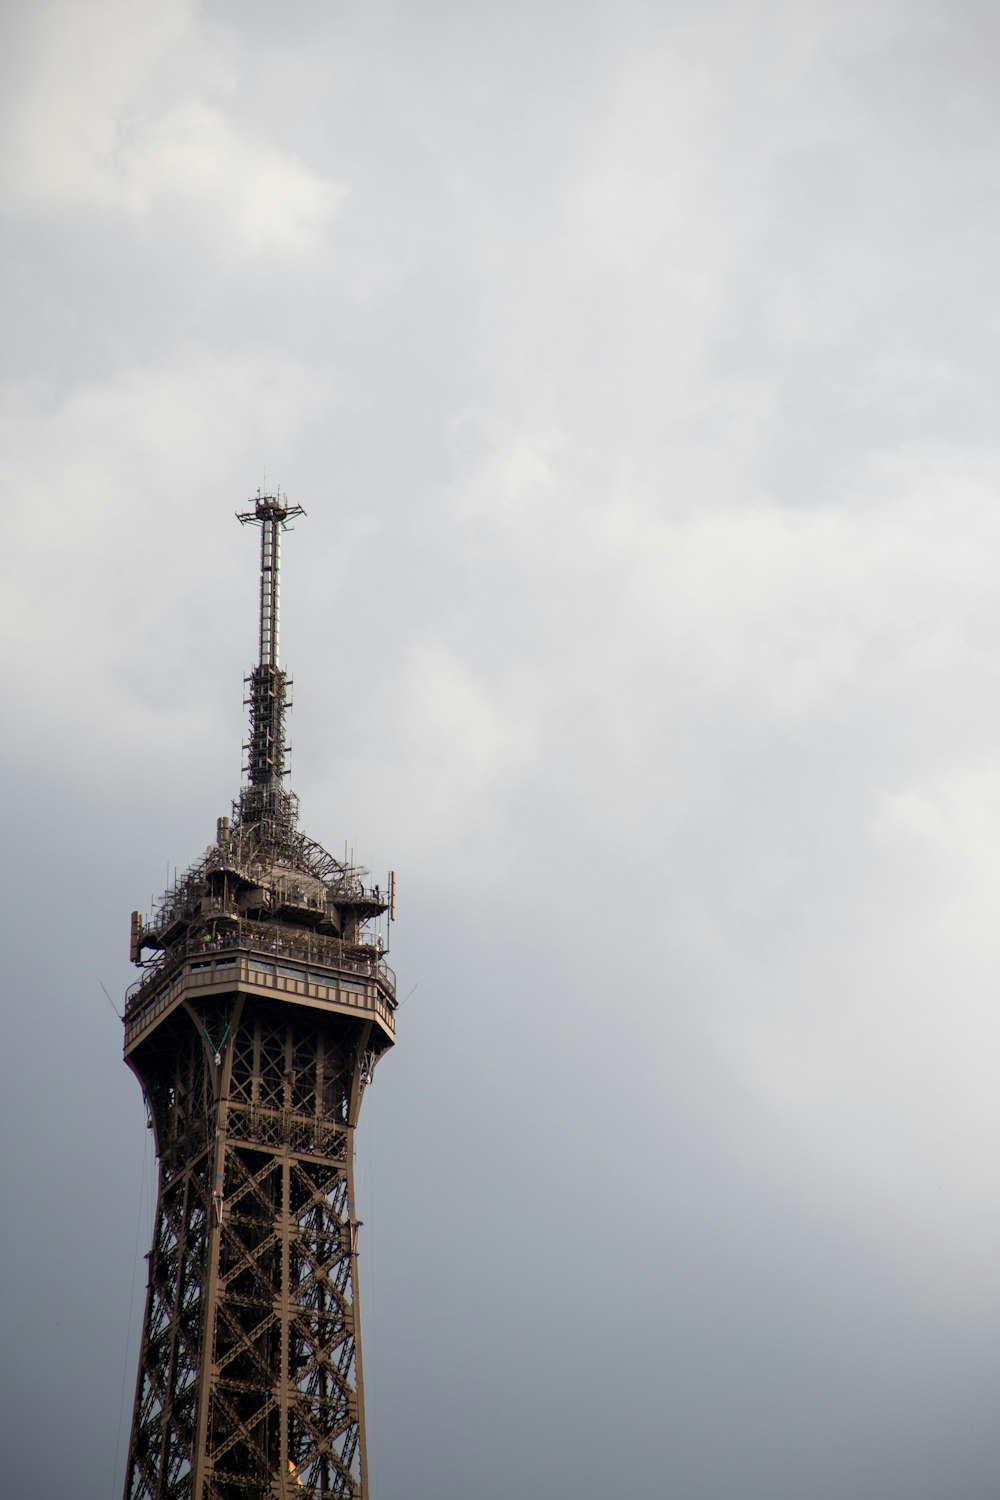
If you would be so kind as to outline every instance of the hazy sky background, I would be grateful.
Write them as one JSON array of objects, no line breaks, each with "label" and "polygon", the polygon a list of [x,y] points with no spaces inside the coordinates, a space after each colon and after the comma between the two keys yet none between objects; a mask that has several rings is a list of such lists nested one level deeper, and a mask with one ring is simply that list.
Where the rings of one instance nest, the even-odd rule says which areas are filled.
[{"label": "hazy sky background", "polygon": [[1000,927],[1000,318],[1000,11],[972,0],[345,4],[47,0],[7,8],[0,50],[3,250],[0,445],[6,895],[0,1435],[5,1493],[117,1500],[127,1446],[154,1175],[142,1104],[102,982],[122,1006],[129,916],[202,851],[239,786],[243,675],[256,653],[256,538],[232,519],[266,477],[309,511],[285,546],[282,654],[295,676],[293,779],[309,834],[399,878],[399,1042],[377,1073],[359,1138],[372,1500],[995,1500],[1000,1469]]}]

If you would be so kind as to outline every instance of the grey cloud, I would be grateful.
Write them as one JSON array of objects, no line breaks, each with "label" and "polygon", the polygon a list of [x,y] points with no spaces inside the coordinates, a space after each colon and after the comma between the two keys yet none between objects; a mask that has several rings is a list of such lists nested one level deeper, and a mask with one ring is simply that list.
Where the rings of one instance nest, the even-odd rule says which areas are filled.
[{"label": "grey cloud", "polygon": [[121,1004],[128,915],[202,848],[239,784],[243,673],[254,652],[255,556],[231,514],[267,475],[310,511],[286,546],[283,646],[296,680],[293,775],[309,833],[400,873],[400,1040],[371,1089],[361,1143],[366,1362],[377,1500],[539,1495],[899,1497],[992,1496],[998,1465],[995,1003],[998,775],[997,448],[991,407],[995,216],[987,186],[997,115],[992,17],[979,5],[452,7],[341,9],[202,6],[124,8],[92,5],[78,80],[61,93],[83,13],[54,3],[17,22],[3,120],[20,135],[8,150],[2,375],[4,687],[17,715],[2,752],[9,797],[1,1426],[12,1488],[71,1480],[83,1500],[119,1485],[137,1341],[152,1177],[142,1107],[101,982]]}]

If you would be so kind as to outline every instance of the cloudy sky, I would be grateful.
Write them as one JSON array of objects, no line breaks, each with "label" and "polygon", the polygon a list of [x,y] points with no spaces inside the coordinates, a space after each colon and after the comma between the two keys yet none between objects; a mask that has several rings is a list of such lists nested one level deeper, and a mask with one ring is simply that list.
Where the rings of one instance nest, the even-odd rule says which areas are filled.
[{"label": "cloudy sky", "polygon": [[1000,338],[1000,14],[983,0],[553,0],[553,4],[286,0],[45,0],[6,8],[2,46],[0,449],[6,878],[0,1407],[5,1491],[109,1500],[121,1494],[155,1174],[139,1089],[120,1059],[122,1001],[129,916],[203,849],[239,786],[243,679],[256,648],[256,540],[232,516],[265,481],[308,509],[285,546],[283,652],[295,676],[293,779],[309,834],[399,878],[399,1043],[370,1090],[359,1142],[373,1500],[798,1500],[994,1500],[1000,1463],[1000,929],[1000,431],[995,414]]}]

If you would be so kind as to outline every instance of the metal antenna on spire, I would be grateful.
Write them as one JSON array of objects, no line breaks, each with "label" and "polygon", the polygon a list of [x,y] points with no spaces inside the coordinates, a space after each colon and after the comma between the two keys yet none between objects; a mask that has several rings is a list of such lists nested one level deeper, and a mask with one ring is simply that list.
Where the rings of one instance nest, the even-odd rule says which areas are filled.
[{"label": "metal antenna on spire", "polygon": [[259,661],[249,678],[250,740],[247,746],[249,784],[240,796],[240,817],[243,822],[287,824],[294,821],[294,800],[284,788],[286,744],[283,731],[289,678],[279,667],[280,538],[290,520],[306,513],[300,505],[291,506],[279,491],[272,495],[257,493],[253,510],[236,514],[241,523],[261,526]]}]

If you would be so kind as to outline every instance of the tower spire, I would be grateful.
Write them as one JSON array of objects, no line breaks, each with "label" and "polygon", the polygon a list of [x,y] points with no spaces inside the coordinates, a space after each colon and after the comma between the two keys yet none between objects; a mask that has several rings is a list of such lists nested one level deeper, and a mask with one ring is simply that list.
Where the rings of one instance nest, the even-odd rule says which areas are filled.
[{"label": "tower spire", "polygon": [[295,820],[295,801],[283,785],[286,771],[285,716],[289,678],[279,665],[280,546],[282,533],[291,519],[306,513],[300,505],[289,505],[279,490],[272,496],[258,490],[253,509],[236,514],[241,523],[261,527],[259,645],[259,662],[245,682],[251,691],[246,701],[250,709],[250,739],[246,747],[249,784],[241,791],[239,809],[240,822],[270,825],[275,833],[288,828]]}]

